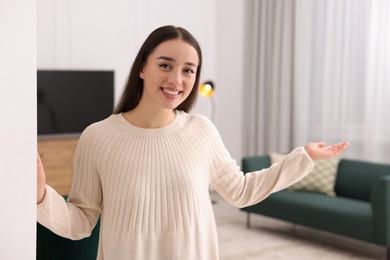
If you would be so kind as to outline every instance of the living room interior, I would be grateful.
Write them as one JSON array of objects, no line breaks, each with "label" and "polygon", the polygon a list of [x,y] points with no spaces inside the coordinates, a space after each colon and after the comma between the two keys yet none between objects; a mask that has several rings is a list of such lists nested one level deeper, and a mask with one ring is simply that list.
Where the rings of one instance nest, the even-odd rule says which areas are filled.
[{"label": "living room interior", "polygon": [[[310,141],[322,140],[329,143],[347,140],[352,144],[342,158],[389,166],[390,160],[390,120],[387,115],[390,111],[390,90],[387,86],[390,80],[386,73],[390,66],[390,34],[389,5],[384,1],[299,1],[245,1],[223,0],[210,1],[202,0],[190,4],[182,1],[161,2],[156,0],[144,1],[60,1],[36,0],[36,16],[32,13],[30,19],[36,18],[36,70],[113,71],[113,104],[117,102],[130,68],[130,64],[147,34],[158,26],[169,24],[181,26],[191,31],[201,44],[204,60],[201,82],[212,80],[215,84],[215,115],[213,119],[227,148],[241,167],[243,158],[266,155],[275,152],[283,154]],[[221,254],[221,259],[298,259],[288,247],[297,247],[296,240],[310,245],[302,251],[314,249],[313,256],[323,259],[385,259],[389,257],[389,239],[386,246],[356,241],[349,237],[337,236],[318,230],[305,231],[305,226],[281,221],[261,215],[252,216],[252,228],[248,230],[246,226],[246,214],[237,208],[235,214],[227,214],[233,209],[212,192],[215,203],[217,222],[221,228],[230,222],[232,230],[243,229],[242,237],[248,236],[255,241],[256,232],[262,239],[262,233],[270,233],[274,244],[264,251],[275,253],[261,255],[261,245],[257,245],[257,255]],[[78,133],[70,135],[39,135],[37,148],[45,160],[51,161],[47,167],[53,171],[52,185],[57,185],[61,194],[66,195],[71,182],[72,166]],[[209,99],[199,97],[194,112],[211,117],[212,106]],[[234,234],[222,230],[221,241],[228,240],[227,246],[221,246],[221,250],[232,248],[228,237]],[[387,220],[386,230],[389,234],[390,211],[381,216]],[[36,252],[34,247],[26,253],[29,257]],[[29,235],[35,239],[35,231],[30,229]],[[34,217],[34,210],[30,208],[28,214]],[[290,235],[294,232],[311,235]],[[286,244],[288,240],[294,241],[292,245]],[[336,253],[330,254],[323,253],[330,250]],[[385,189],[389,193],[389,181]],[[317,239],[317,244],[308,243]]]}]

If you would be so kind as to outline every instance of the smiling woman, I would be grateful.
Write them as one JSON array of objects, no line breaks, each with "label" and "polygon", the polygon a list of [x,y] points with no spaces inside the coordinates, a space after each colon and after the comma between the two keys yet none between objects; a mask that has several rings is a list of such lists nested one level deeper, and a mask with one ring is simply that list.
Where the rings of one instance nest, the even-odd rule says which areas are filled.
[{"label": "smiling woman", "polygon": [[81,135],[76,154],[74,179],[67,202],[53,189],[45,183],[44,169],[38,157],[38,222],[61,236],[76,240],[89,236],[101,215],[98,259],[218,259],[218,241],[214,216],[209,191],[210,184],[226,200],[235,206],[242,207],[259,202],[273,192],[284,188],[301,178],[313,168],[313,159],[328,159],[342,152],[349,144],[343,143],[327,146],[323,143],[311,143],[293,150],[282,162],[262,172],[255,172],[244,175],[226,149],[217,130],[211,121],[202,115],[189,113],[196,99],[202,62],[202,55],[198,42],[186,29],[173,26],[163,26],[152,32],[144,42],[134,62],[123,94],[114,114],[103,120],[89,126]]}]

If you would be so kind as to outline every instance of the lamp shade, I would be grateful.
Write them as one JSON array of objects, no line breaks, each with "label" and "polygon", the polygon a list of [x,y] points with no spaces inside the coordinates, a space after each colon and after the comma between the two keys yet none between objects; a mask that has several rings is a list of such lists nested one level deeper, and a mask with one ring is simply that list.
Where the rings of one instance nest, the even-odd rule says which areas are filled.
[{"label": "lamp shade", "polygon": [[207,97],[211,97],[214,93],[214,82],[210,81],[207,81],[203,83],[199,86],[199,91],[202,96]]}]

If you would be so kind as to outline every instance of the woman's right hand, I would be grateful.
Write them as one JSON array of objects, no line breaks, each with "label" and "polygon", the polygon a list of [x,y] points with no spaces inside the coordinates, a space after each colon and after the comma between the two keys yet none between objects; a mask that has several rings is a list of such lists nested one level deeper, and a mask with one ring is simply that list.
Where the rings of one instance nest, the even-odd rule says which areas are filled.
[{"label": "woman's right hand", "polygon": [[41,203],[43,200],[45,195],[45,191],[46,177],[44,170],[44,167],[41,160],[39,153],[37,153],[37,204]]}]

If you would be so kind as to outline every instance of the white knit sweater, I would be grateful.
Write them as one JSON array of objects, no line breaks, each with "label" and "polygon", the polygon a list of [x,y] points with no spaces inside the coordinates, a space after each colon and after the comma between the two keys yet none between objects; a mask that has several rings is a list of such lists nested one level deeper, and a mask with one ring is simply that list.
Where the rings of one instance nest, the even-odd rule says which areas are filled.
[{"label": "white knit sweater", "polygon": [[257,203],[273,192],[280,190],[304,177],[312,168],[314,164],[303,148],[298,148],[293,151],[280,163],[274,165],[268,169],[244,175],[226,150],[214,125],[206,117],[177,111],[176,119],[165,127],[154,129],[143,129],[135,127],[126,121],[121,114],[112,115],[107,119],[89,126],[80,137],[76,155],[75,170],[72,188],[67,202],[49,186],[46,187],[46,195],[44,201],[38,205],[37,221],[57,234],[72,239],[79,239],[89,236],[101,212],[101,226],[98,259],[114,260],[119,259],[176,259],[180,260],[189,259],[218,259],[218,240],[213,210],[209,194],[209,184],[213,185],[214,189],[227,201],[238,207],[242,207]]}]

